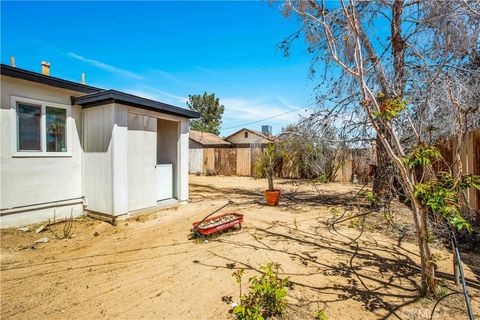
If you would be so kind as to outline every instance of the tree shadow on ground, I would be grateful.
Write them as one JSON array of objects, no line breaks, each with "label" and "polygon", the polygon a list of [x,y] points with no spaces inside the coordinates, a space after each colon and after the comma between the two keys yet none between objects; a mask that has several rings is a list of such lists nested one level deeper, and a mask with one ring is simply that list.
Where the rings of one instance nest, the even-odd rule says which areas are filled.
[{"label": "tree shadow on ground", "polygon": [[[315,294],[302,295],[294,298],[293,307],[297,308],[306,306],[351,300],[360,302],[364,309],[377,315],[378,319],[404,319],[404,308],[419,302],[419,270],[413,258],[416,254],[392,243],[379,242],[373,239],[351,242],[350,243],[340,240],[329,233],[326,236],[280,222],[277,222],[266,228],[251,227],[247,230],[253,241],[243,242],[237,242],[234,238],[226,239],[218,239],[217,241],[240,248],[258,251],[264,250],[285,256],[306,272],[298,273],[283,272],[282,275],[295,278],[291,281],[294,288],[301,288]],[[225,261],[226,265],[197,262],[206,266],[215,268],[246,269],[262,272],[257,267],[248,262],[248,257],[244,260],[235,259],[209,251],[212,255]],[[326,281],[319,281],[327,285],[314,285],[307,279],[322,277]],[[322,299],[311,299],[316,295],[321,295]]]},{"label": "tree shadow on ground", "polygon": [[[409,267],[413,262],[407,255],[399,250],[382,245],[372,250],[368,247],[361,248],[357,245],[353,245],[346,248],[332,241],[320,237],[316,238],[309,234],[305,235],[299,230],[288,228],[284,231],[276,231],[260,228],[248,230],[254,241],[250,243],[242,243],[233,241],[229,239],[221,239],[217,241],[243,248],[249,248],[256,251],[265,250],[285,255],[294,262],[310,271],[305,273],[282,273],[283,276],[302,276],[306,278],[316,276],[337,279],[341,277],[342,281],[327,285],[319,286],[313,285],[304,280],[291,280],[293,287],[306,289],[322,295],[322,300],[307,298],[297,298],[294,304],[297,307],[313,304],[354,300],[362,303],[363,307],[370,312],[387,313],[381,319],[386,319],[393,315],[400,319],[397,309],[418,301],[418,291],[416,275],[418,271]],[[230,257],[223,256],[211,251],[213,255],[226,261],[226,265],[218,265],[202,263],[206,266],[216,268],[232,268],[232,264],[238,269],[248,269],[261,272],[258,268],[245,261],[236,260]],[[332,263],[310,253],[311,249],[331,255],[340,255],[346,259]],[[363,269],[377,269],[379,273],[390,273],[386,280]],[[390,302],[391,299],[400,299],[405,302],[396,305]],[[289,250],[286,245],[303,248],[300,250]],[[408,284],[401,285],[395,282],[400,278]],[[391,255],[397,255],[399,259],[385,257],[385,253]]]},{"label": "tree shadow on ground", "polygon": [[[291,211],[299,210],[305,207],[321,206],[345,208],[354,205],[358,207],[364,207],[366,204],[360,200],[352,201],[352,196],[356,193],[351,191],[342,193],[341,192],[329,191],[323,194],[315,192],[292,190],[282,192],[280,203],[276,208],[282,211]],[[205,185],[191,184],[190,198],[192,203],[200,202],[208,199],[209,200],[234,200],[236,203],[266,205],[262,189],[255,190],[240,188],[233,188],[217,187],[209,185]]]},{"label": "tree shadow on ground", "polygon": [[[255,251],[264,250],[285,255],[307,273],[284,273],[285,276],[302,277],[321,277],[342,279],[342,281],[332,281],[330,285],[319,286],[311,285],[308,281],[292,280],[293,286],[304,289],[329,298],[316,299],[301,297],[296,299],[295,306],[316,305],[337,301],[355,300],[361,303],[365,309],[376,314],[379,319],[395,318],[402,319],[403,312],[409,305],[417,303],[419,299],[420,270],[413,258],[419,256],[415,252],[409,251],[402,245],[404,233],[399,234],[397,243],[378,242],[373,237],[362,238],[363,230],[355,237],[343,234],[332,225],[325,229],[325,223],[330,223],[332,219],[320,217],[301,222],[310,224],[308,228],[299,227],[296,222],[292,223],[273,221],[266,228],[250,227],[246,229],[253,241],[237,242],[235,238],[214,240],[240,248],[251,249]],[[283,191],[281,201],[276,210],[293,213],[300,212],[302,208],[313,207],[333,208],[345,212],[354,208],[365,209],[367,205],[354,191],[344,192],[337,192],[330,190],[324,192],[306,191],[293,188],[289,191]],[[195,198],[198,192],[205,194],[208,199],[225,199],[226,196],[240,204],[256,206],[264,204],[262,190],[250,190],[239,188],[217,188],[213,186],[195,185],[192,193]],[[225,260],[226,265],[198,262],[209,267],[218,268],[259,270],[248,261],[248,257],[244,260],[238,260],[211,252],[216,257]],[[451,279],[451,275],[438,271],[438,275],[445,279]],[[332,263],[330,256],[341,256],[340,262]],[[282,185],[295,187],[295,182],[287,181]],[[323,253],[323,258],[316,253]],[[315,296],[310,293],[307,297]]]}]

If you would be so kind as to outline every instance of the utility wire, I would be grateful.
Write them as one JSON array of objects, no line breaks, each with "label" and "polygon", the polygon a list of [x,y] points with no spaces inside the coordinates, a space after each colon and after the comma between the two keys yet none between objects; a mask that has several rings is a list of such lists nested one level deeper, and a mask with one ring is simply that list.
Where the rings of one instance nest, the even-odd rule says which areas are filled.
[{"label": "utility wire", "polygon": [[297,111],[301,109],[308,109],[308,107],[301,107],[299,108],[273,116],[258,120],[247,123],[226,128],[221,129],[223,130],[227,130],[245,126],[261,122],[263,122],[263,121],[275,118],[291,113]]}]

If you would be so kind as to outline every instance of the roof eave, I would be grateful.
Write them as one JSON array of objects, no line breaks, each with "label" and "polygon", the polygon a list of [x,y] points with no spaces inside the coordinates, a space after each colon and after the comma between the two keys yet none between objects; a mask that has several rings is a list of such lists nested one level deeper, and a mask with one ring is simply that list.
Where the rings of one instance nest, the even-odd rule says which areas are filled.
[{"label": "roof eave", "polygon": [[26,70],[2,64],[0,66],[0,72],[2,76],[20,79],[43,84],[59,88],[65,89],[82,93],[91,93],[103,90],[103,89],[95,87],[82,84],[71,81],[49,76]]},{"label": "roof eave", "polygon": [[110,102],[116,102],[143,109],[172,115],[190,119],[199,118],[200,114],[194,111],[186,109],[151,100],[112,90],[108,90],[80,97],[74,99],[74,104],[80,105],[84,108],[90,108]]}]

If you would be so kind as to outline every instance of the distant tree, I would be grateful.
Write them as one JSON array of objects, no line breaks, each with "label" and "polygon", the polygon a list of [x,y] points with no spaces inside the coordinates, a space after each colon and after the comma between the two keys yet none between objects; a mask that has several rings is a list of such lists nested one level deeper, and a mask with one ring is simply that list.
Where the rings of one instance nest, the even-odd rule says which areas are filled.
[{"label": "distant tree", "polygon": [[214,93],[209,94],[205,91],[203,95],[189,95],[189,100],[187,101],[187,105],[190,110],[196,111],[200,113],[201,117],[197,119],[190,121],[190,129],[206,132],[210,132],[218,135],[220,133],[220,129],[222,116],[224,112],[224,106],[220,104],[219,98],[216,97]]}]

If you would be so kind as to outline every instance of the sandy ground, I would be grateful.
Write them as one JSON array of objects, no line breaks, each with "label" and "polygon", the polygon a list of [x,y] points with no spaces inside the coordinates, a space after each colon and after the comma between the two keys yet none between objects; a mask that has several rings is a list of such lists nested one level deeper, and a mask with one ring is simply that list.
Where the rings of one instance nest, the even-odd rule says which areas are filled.
[{"label": "sandy ground", "polygon": [[[325,308],[330,319],[428,319],[433,305],[431,301],[417,298],[418,271],[415,267],[418,263],[417,247],[408,236],[398,237],[395,231],[382,230],[386,224],[380,213],[369,218],[364,231],[356,242],[351,242],[361,234],[357,223],[347,221],[333,229],[328,225],[334,213],[341,214],[360,187],[335,183],[320,186],[317,192],[310,184],[291,181],[279,181],[278,185],[283,193],[280,206],[274,208],[265,206],[262,194],[266,181],[240,177],[191,177],[191,203],[168,209],[154,211],[122,221],[115,227],[104,222],[83,218],[75,222],[72,239],[56,240],[49,231],[39,234],[11,229],[1,231],[1,319],[232,319],[228,313],[229,305],[222,301],[222,297],[231,296],[238,302],[238,286],[232,276],[234,269],[246,268],[246,277],[256,274],[259,266],[271,261],[280,263],[283,269],[282,276],[290,278],[288,319],[312,319],[316,310]],[[223,212],[237,212],[245,215],[244,228],[220,236],[205,243],[189,239],[190,224],[224,203],[230,198],[236,203]],[[443,301],[433,319],[466,319],[462,295],[454,295]],[[479,256],[466,256],[466,277],[480,281]],[[439,246],[434,251],[440,255],[439,270],[451,273],[451,255]],[[476,315],[480,317],[480,290],[471,288],[472,302]],[[47,243],[32,245],[35,240],[46,236],[51,240]],[[409,221],[400,207],[397,222]]]}]

